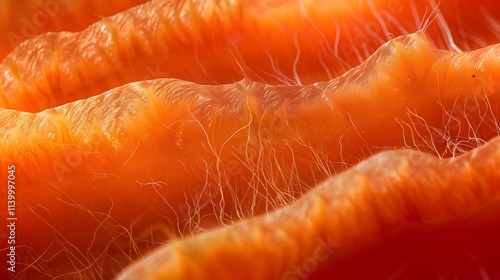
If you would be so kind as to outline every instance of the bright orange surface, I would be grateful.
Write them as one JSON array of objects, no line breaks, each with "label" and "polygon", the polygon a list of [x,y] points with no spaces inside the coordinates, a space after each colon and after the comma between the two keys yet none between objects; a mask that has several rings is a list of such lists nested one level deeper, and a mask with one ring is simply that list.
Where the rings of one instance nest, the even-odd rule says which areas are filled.
[{"label": "bright orange surface", "polygon": [[[499,228],[497,152],[499,125],[499,29],[493,1],[478,1],[473,5],[458,1],[444,1],[436,11],[431,4],[394,1],[234,1],[153,1],[104,19],[78,33],[48,33],[29,40],[15,48],[0,65],[0,163],[2,183],[8,177],[7,166],[16,165],[16,231],[17,273],[3,272],[16,279],[44,279],[61,278],[110,279],[135,261],[128,273],[162,279],[336,279],[439,279],[500,277],[496,267],[499,245],[494,234]],[[52,19],[46,30],[65,28],[56,24],[85,4],[78,1]],[[125,7],[109,4],[100,8],[104,15]],[[13,6],[5,7],[28,15],[37,11]],[[84,26],[95,20],[84,13],[79,18]],[[0,19],[12,22],[20,19],[13,13]],[[7,188],[3,188],[1,203],[7,206]],[[137,260],[162,244],[156,253]],[[10,251],[1,245],[2,256]],[[78,21],[66,30],[80,27]]]},{"label": "bright orange surface", "polygon": [[146,2],[146,0],[106,1],[105,5],[102,1],[83,1],[61,0],[27,0],[23,1],[9,0],[5,0],[0,3],[0,38],[2,38],[0,45],[0,59],[3,60],[5,56],[21,43],[26,40],[47,32],[55,32],[59,31],[74,32],[83,30],[89,25],[103,18],[111,15],[120,11],[140,4]]}]

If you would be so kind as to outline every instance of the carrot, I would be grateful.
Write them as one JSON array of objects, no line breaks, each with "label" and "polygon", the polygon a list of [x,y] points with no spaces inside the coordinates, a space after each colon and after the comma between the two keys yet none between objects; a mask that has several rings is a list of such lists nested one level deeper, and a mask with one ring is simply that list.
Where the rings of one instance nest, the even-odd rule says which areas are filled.
[{"label": "carrot", "polygon": [[[452,43],[445,32],[448,26],[437,19],[435,24],[431,24],[437,12],[425,16],[423,23],[396,19],[412,16],[416,13],[422,15],[424,6],[395,1],[378,5],[370,2],[358,7],[357,2],[323,3],[319,4],[314,1],[270,1],[265,7],[254,1],[233,1],[231,5],[226,5],[224,1],[197,1],[191,2],[154,0],[103,20],[78,33],[50,33],[28,40],[13,51],[0,66],[0,107],[32,112],[36,112],[73,101],[89,97],[130,82],[156,78],[177,78],[205,84],[223,84],[236,82],[244,77],[257,81],[274,84],[304,84],[330,80],[362,62],[384,42],[396,36],[424,29],[437,41],[438,46],[453,49]],[[464,50],[485,46],[498,40],[492,34],[491,28],[473,29],[476,35],[485,38],[480,44],[468,41],[471,36],[463,36]],[[452,10],[455,5],[444,1],[440,7],[444,11]],[[479,14],[483,10],[474,8],[471,14]],[[450,25],[459,26],[460,22],[451,21]],[[484,0],[484,8],[493,4]],[[482,15],[481,25],[487,26]],[[492,20],[494,15],[485,18]]]},{"label": "carrot", "polygon": [[3,60],[12,49],[28,39],[47,32],[62,31],[70,32],[81,31],[90,24],[101,19],[103,17],[109,16],[117,12],[137,5],[146,1],[144,0],[114,1],[108,1],[105,5],[97,1],[80,1],[58,0],[32,0],[19,2],[14,0],[6,0],[2,2],[0,12],[0,37],[3,39],[0,44],[0,60]]},{"label": "carrot", "polygon": [[[219,229],[187,239],[170,242],[125,270],[117,279],[334,279],[381,279],[397,272],[378,267],[382,265],[377,257],[383,256],[387,258],[402,252],[422,255],[418,263],[411,260],[399,275],[406,279],[436,279],[446,271],[449,260],[427,253],[433,251],[435,255],[448,246],[462,245],[452,251],[460,254],[469,249],[471,233],[482,236],[484,228],[477,229],[477,220],[491,220],[490,213],[500,213],[500,173],[498,169],[500,162],[500,137],[483,146],[461,157],[444,160],[418,151],[392,151],[379,153],[356,166],[329,179],[295,203],[272,213],[244,221],[226,228]],[[460,227],[460,231],[453,232],[454,241],[431,237],[447,231],[451,224]],[[356,256],[368,263],[361,269],[358,262],[349,263],[345,261]],[[469,267],[453,267],[458,276],[470,273]],[[493,222],[486,230],[498,230],[498,215]],[[435,270],[418,270],[425,265]],[[495,250],[500,249],[500,243],[494,242]],[[400,238],[411,238],[404,242]],[[413,232],[423,232],[415,236]],[[421,244],[419,248],[411,244]]]},{"label": "carrot", "polygon": [[[30,113],[2,109],[0,129],[4,141],[0,147],[0,167],[16,163],[20,180],[18,218],[28,222],[19,226],[18,241],[25,246],[18,250],[33,258],[24,261],[32,265],[27,275],[51,267],[50,275],[63,272],[95,276],[106,267],[118,268],[148,250],[152,242],[160,242],[231,223],[240,219],[278,209],[300,197],[309,187],[381,150],[407,147],[426,150],[445,157],[458,155],[492,138],[497,118],[498,86],[493,83],[486,87],[484,81],[498,80],[495,61],[481,59],[499,51],[500,45],[460,54],[436,50],[421,32],[396,39],[386,44],[364,63],[339,78],[306,86],[273,86],[245,80],[233,84],[208,86],[172,79],[163,79],[132,83],[97,96],[37,113]],[[467,115],[457,127],[454,121],[466,109]],[[73,262],[71,267],[58,267],[68,258]],[[443,125],[443,120],[447,121],[446,131],[434,129]],[[96,261],[103,266],[87,267]],[[122,252],[136,250],[130,257]],[[445,77],[453,77],[453,87],[450,83]],[[38,232],[35,240],[30,232]]]}]

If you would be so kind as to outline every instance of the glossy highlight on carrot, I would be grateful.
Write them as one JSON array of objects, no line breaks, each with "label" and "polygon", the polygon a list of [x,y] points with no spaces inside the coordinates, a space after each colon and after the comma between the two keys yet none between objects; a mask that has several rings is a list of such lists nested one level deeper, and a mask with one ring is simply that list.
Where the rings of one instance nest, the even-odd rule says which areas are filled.
[{"label": "glossy highlight on carrot", "polygon": [[[480,29],[461,28],[461,21],[450,16],[465,11],[464,4],[453,0],[439,5],[380,1],[361,3],[306,1],[234,1],[162,1],[156,0],[107,18],[78,33],[50,33],[28,40],[17,48],[1,63],[2,107],[0,111],[0,169],[15,164],[17,171],[16,213],[20,221],[16,229],[19,274],[6,273],[16,279],[47,279],[58,278],[111,279],[129,264],[120,277],[175,279],[277,279],[356,279],[397,277],[410,279],[496,275],[491,249],[484,254],[485,240],[492,240],[497,225],[495,150],[498,132],[499,49],[493,4],[487,1],[471,7],[462,20],[481,13]],[[437,252],[443,250],[426,259],[422,248]],[[164,246],[150,255],[145,255],[158,246]],[[345,24],[349,19],[359,24]],[[366,269],[359,272],[360,262]]]}]

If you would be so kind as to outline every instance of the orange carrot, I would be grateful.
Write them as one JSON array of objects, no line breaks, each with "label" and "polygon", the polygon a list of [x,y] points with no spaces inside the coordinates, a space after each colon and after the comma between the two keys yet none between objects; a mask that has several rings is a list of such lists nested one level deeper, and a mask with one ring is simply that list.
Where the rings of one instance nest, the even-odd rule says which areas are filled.
[{"label": "orange carrot", "polygon": [[[216,230],[183,240],[174,241],[158,249],[123,272],[117,279],[336,279],[381,279],[397,272],[398,266],[392,271],[373,267],[370,262],[382,265],[375,257],[396,253],[390,249],[388,240],[396,240],[397,251],[422,255],[418,263],[411,261],[401,272],[403,279],[439,279],[439,273],[445,273],[448,260],[427,254],[451,246],[462,245],[456,251],[468,250],[469,230],[480,236],[485,229],[477,227],[477,220],[491,219],[490,214],[500,212],[500,151],[500,138],[496,138],[487,144],[461,157],[445,160],[416,151],[399,151],[383,152],[336,176],[329,179],[295,203],[273,213],[247,220],[226,228]],[[454,237],[464,243],[454,244],[449,240],[429,237],[446,231],[450,224],[460,224],[460,230],[453,233]],[[347,266],[342,262],[354,256],[365,259],[371,269],[360,268],[358,262],[351,263]],[[469,274],[468,267],[454,267],[454,271],[459,275]],[[485,230],[498,230],[498,225],[493,224]],[[436,270],[420,270],[425,264]],[[408,234],[412,239],[402,243],[398,238],[408,238]],[[412,244],[421,243],[422,248],[415,248]],[[500,247],[498,241],[494,246],[497,251]],[[415,237],[414,232],[424,232]],[[489,205],[486,212],[483,205]]]},{"label": "orange carrot", "polygon": [[82,30],[90,24],[99,20],[103,17],[109,16],[123,10],[145,2],[147,0],[108,1],[104,4],[99,1],[80,1],[58,0],[27,0],[23,1],[9,0],[4,0],[0,5],[0,39],[0,60],[3,60],[12,49],[28,39],[47,32],[61,31],[72,32]]},{"label": "orange carrot", "polygon": [[[266,6],[254,1],[233,1],[231,5],[226,5],[224,1],[197,1],[193,2],[155,0],[105,19],[78,33],[50,33],[28,40],[13,51],[0,66],[0,107],[32,112],[36,112],[76,100],[86,98],[129,82],[163,77],[177,78],[205,84],[219,84],[232,83],[246,77],[256,81],[275,84],[304,84],[330,80],[362,62],[384,42],[396,36],[423,29],[442,47],[453,49],[455,45],[446,32],[449,27],[437,19],[433,21],[437,12],[425,14],[423,22],[400,20],[416,14],[423,16],[426,6],[400,2],[378,3],[371,2],[358,6],[357,2],[326,2],[289,0],[285,1],[270,1]],[[465,43],[461,48],[465,50],[484,46],[498,41],[489,28],[472,29],[485,40],[469,42],[470,36],[462,36]],[[471,9],[471,14],[478,14],[491,4],[486,0],[481,7]],[[452,11],[455,5],[446,1],[440,7],[444,11]],[[482,16],[480,22],[482,26],[491,26],[483,21],[494,18]],[[449,25],[460,26],[460,22],[450,21]]]},{"label": "orange carrot", "polygon": [[[408,1],[208,1],[155,0],[100,21],[77,33],[47,33],[21,43],[0,65],[0,157],[0,181],[3,185],[0,216],[14,218],[0,233],[0,239],[15,237],[15,247],[1,246],[0,253],[16,260],[16,274],[1,266],[0,279],[50,279],[57,278],[110,279],[124,267],[161,244],[169,244],[126,272],[170,278],[190,278],[321,279],[334,275],[338,279],[370,279],[383,278],[436,279],[448,277],[495,279],[498,224],[497,153],[499,126],[499,55],[498,34],[498,10],[494,1],[478,0],[473,4],[452,0],[440,3]],[[57,12],[52,0],[20,10],[21,4],[8,0],[0,8],[0,34],[36,26],[31,35],[62,28],[79,30],[100,16],[89,16],[88,7],[106,15],[133,5],[133,0],[100,7],[97,2],[72,1]],[[436,155],[439,159],[409,151],[387,152],[357,164],[377,152],[405,147]],[[279,211],[325,180],[324,184],[290,207]],[[11,41],[12,36],[0,43],[0,54]],[[485,146],[457,159],[443,159],[460,156],[488,142]],[[53,14],[44,26],[39,24],[49,12]],[[377,50],[367,61],[352,69]],[[420,32],[395,38],[416,30]]]},{"label": "orange carrot", "polygon": [[[381,150],[408,147],[434,152],[442,157],[456,156],[493,138],[497,118],[498,86],[491,82],[487,88],[484,82],[499,80],[496,61],[481,59],[499,51],[500,44],[473,52],[456,54],[435,49],[421,32],[396,39],[386,44],[365,63],[336,79],[307,86],[274,86],[243,80],[235,84],[209,86],[171,79],[164,79],[133,83],[88,99],[71,103],[35,114],[2,109],[0,130],[3,138],[0,157],[0,167],[15,163],[19,171],[19,195],[18,216],[29,223],[19,225],[18,241],[25,246],[20,251],[35,258],[25,261],[33,265],[27,276],[47,266],[55,268],[49,274],[65,272],[93,275],[105,267],[120,267],[148,249],[145,245],[128,259],[122,252],[134,249],[137,243],[158,242],[228,224],[234,221],[280,208],[301,196],[307,188]],[[95,261],[104,264],[86,272],[86,267]],[[58,267],[68,258],[73,262],[71,267]],[[467,112],[466,118],[455,125],[462,112]],[[81,234],[82,230],[96,233],[91,236]],[[452,86],[445,77],[454,77]],[[440,132],[444,120],[449,125]],[[30,232],[37,232],[36,241]],[[69,252],[61,255],[61,248]]]}]

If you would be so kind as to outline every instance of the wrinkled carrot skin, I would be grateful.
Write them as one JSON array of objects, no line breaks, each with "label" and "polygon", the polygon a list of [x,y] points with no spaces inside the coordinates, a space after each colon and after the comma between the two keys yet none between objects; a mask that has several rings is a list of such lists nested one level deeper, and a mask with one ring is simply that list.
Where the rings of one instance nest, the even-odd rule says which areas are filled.
[{"label": "wrinkled carrot skin", "polygon": [[[409,266],[402,279],[435,279],[451,272],[464,277],[477,275],[477,267],[473,265],[457,266],[457,261],[463,261],[467,253],[485,256],[484,244],[478,249],[478,237],[487,237],[491,241],[495,230],[500,229],[498,216],[491,215],[500,213],[500,171],[497,167],[500,163],[500,137],[462,157],[443,160],[418,151],[400,151],[382,152],[352,168],[329,179],[295,203],[275,212],[234,225],[163,246],[125,271],[118,279],[246,279],[299,279],[305,275],[313,279],[382,279],[397,271],[402,262]],[[293,268],[302,267],[306,259],[316,255],[321,256],[321,261],[317,260],[318,268],[308,273]],[[500,242],[488,243],[488,253],[500,249]],[[499,272],[495,262],[481,264],[488,265],[488,271]],[[384,268],[378,257],[389,261]]]},{"label": "wrinkled carrot skin", "polygon": [[41,34],[49,32],[75,32],[83,30],[89,25],[100,20],[104,17],[110,16],[118,12],[146,2],[146,0],[108,1],[104,2],[100,1],[81,1],[59,0],[26,0],[22,1],[12,0],[4,0],[0,5],[0,47],[0,61],[17,46],[24,41]]},{"label": "wrinkled carrot skin", "polygon": [[[321,1],[297,1],[293,0],[262,2],[247,0],[233,1],[230,6],[224,1],[177,1],[155,0],[102,20],[79,33],[51,33],[27,41],[12,52],[0,65],[0,107],[32,112],[36,112],[72,101],[89,97],[129,82],[157,78],[177,78],[204,84],[223,84],[236,82],[244,77],[271,84],[296,83],[308,84],[318,81],[326,81],[338,76],[359,63],[378,48],[382,43],[399,35],[417,31],[419,27],[412,17],[413,10],[409,2],[391,1],[387,2],[375,1],[375,9],[380,13],[372,13],[368,5],[358,6],[355,2]],[[464,29],[483,39],[482,47],[499,41],[488,28]],[[470,8],[469,14],[480,19],[472,27],[485,24],[485,17],[481,14],[483,8],[491,11],[492,1],[483,1],[480,5]],[[437,23],[427,28],[426,32],[443,48],[450,48]],[[455,1],[445,1],[441,7],[443,14],[455,19],[457,6]],[[473,40],[466,44],[467,50],[478,48],[478,43]],[[459,34],[454,35],[465,40],[476,37]],[[419,4],[419,13],[423,16],[425,5]],[[382,16],[383,27],[374,28]],[[274,41],[268,38],[281,38]],[[455,26],[460,23],[451,21]]]},{"label": "wrinkled carrot skin", "polygon": [[[19,226],[19,241],[30,246],[21,250],[50,259],[50,268],[69,257],[59,251],[63,248],[72,253],[70,257],[83,262],[91,262],[87,249],[94,256],[106,252],[112,259],[104,258],[106,267],[119,267],[129,260],[119,250],[129,251],[131,237],[137,244],[151,242],[147,237],[148,228],[161,223],[159,242],[197,230],[183,214],[187,202],[192,208],[198,203],[184,200],[197,188],[208,186],[206,190],[221,208],[201,208],[201,227],[207,229],[279,208],[302,195],[307,187],[315,185],[333,173],[355,164],[361,159],[383,149],[407,147],[413,134],[426,135],[428,127],[442,127],[443,108],[463,103],[479,85],[482,90],[474,97],[493,104],[498,102],[498,87],[484,90],[481,79],[498,80],[497,62],[493,59],[483,60],[480,56],[499,52],[499,44],[470,53],[455,54],[434,49],[422,33],[395,39],[382,48],[361,66],[332,81],[306,86],[269,86],[245,80],[231,85],[207,86],[169,79],[130,84],[98,96],[35,114],[1,109],[2,118],[10,121],[2,124],[4,143],[0,160],[2,166],[15,162],[19,169],[20,184],[18,216],[30,222]],[[469,115],[470,123],[482,122],[475,132],[480,139],[491,139],[491,129],[499,112],[495,106],[487,108],[493,117]],[[451,127],[449,133],[454,137],[467,137],[467,130],[455,130]],[[427,121],[426,126],[407,114],[410,110]],[[325,157],[326,166],[310,164],[318,161],[317,155]],[[444,144],[438,147],[444,156],[450,156]],[[454,77],[454,88],[441,76]],[[474,70],[477,78],[467,77],[466,69]],[[415,124],[403,132],[401,123]],[[442,88],[439,97],[435,95],[437,87]],[[416,148],[425,147],[428,143],[421,142]],[[85,267],[65,267],[74,271]],[[82,230],[96,235],[81,235]],[[483,68],[475,72],[478,62]],[[236,167],[226,164],[237,163]]]},{"label": "wrinkled carrot skin", "polygon": [[[176,228],[183,218],[176,217],[165,201],[177,208],[185,195],[189,196],[193,186],[203,186],[209,176],[221,178],[233,190],[223,189],[225,198],[241,197],[248,190],[240,188],[234,193],[234,186],[246,185],[256,174],[255,146],[266,148],[262,158],[269,159],[263,166],[271,180],[257,187],[264,191],[272,190],[265,199],[252,208],[252,202],[239,200],[240,205],[226,203],[223,209],[225,223],[282,206],[330,175],[380,150],[408,146],[423,149],[432,141],[409,142],[415,132],[426,136],[428,126],[442,127],[443,107],[448,109],[473,97],[494,105],[484,105],[493,119],[480,120],[470,116],[479,139],[488,140],[495,136],[498,95],[498,47],[454,57],[461,70],[448,68],[450,56],[423,46],[423,52],[402,50],[406,44],[402,43],[389,49],[401,51],[392,62],[399,67],[383,66],[359,68],[336,81],[308,87],[269,87],[247,81],[223,87],[221,91],[244,93],[239,99],[230,94],[225,98],[212,97],[205,103],[186,96],[173,101],[165,97],[175,90],[182,93],[206,91],[209,95],[220,91],[222,87],[201,87],[177,81],[150,82],[115,90],[127,96],[122,98],[101,96],[82,103],[73,103],[35,115],[1,109],[3,135],[0,159],[0,168],[14,162],[20,166],[18,183],[29,188],[20,189],[19,215],[32,223],[21,225],[19,239],[32,248],[20,247],[23,253],[44,254],[42,260],[26,274],[30,277],[42,269],[49,277],[66,273],[84,273],[100,253],[111,255],[90,269],[95,276],[105,272],[107,277],[141,253],[135,252],[125,255],[119,250],[134,251],[133,245],[149,249],[152,241],[164,241],[184,230],[189,233],[193,228]],[[196,62],[193,49],[179,62],[169,64],[176,72],[173,76],[208,79],[203,70],[187,75],[186,65],[202,64],[221,81],[241,79],[239,68],[231,53],[225,52],[226,69],[220,68],[220,61],[210,61],[215,49],[209,49]],[[147,66],[157,66],[147,61],[134,64],[115,81],[108,72],[78,70],[85,75],[102,74],[106,81],[97,79],[95,94],[131,80],[151,78]],[[301,57],[313,65],[298,69],[303,81],[328,80],[314,52],[319,48],[314,43],[304,44],[300,38]],[[291,67],[297,51],[289,48],[294,36],[288,36],[282,45],[267,39],[273,57],[286,67],[285,74],[293,79]],[[409,109],[428,121],[402,131],[396,120],[412,123],[419,120],[408,116]],[[39,79],[48,79],[49,84],[58,79],[60,65],[51,64]],[[318,160],[304,146],[327,154],[328,171],[315,165]],[[219,225],[220,213],[208,213],[200,227],[209,228]],[[262,46],[245,48],[249,40],[243,40],[237,49],[248,57],[262,50]],[[145,50],[137,38],[123,44],[140,53]],[[294,183],[270,175],[282,174],[286,179],[297,166],[299,170]],[[286,198],[272,196],[282,192],[271,188],[270,181],[273,187],[290,186]],[[51,107],[59,102],[55,94],[39,103]],[[192,42],[184,42],[180,35],[172,44],[182,50]],[[443,156],[452,156],[442,142],[434,151]],[[147,237],[149,226],[158,225],[160,236]],[[469,137],[468,131],[450,129],[450,136]],[[54,46],[50,40],[62,35],[48,35],[45,39],[44,51]],[[237,214],[238,208],[246,202],[250,213]],[[272,105],[274,101],[286,93],[294,97]],[[230,160],[240,161],[239,168],[223,165]],[[20,48],[13,52],[20,57],[28,57]],[[248,130],[239,130],[249,123],[250,114],[254,119]],[[250,154],[249,168],[240,162]],[[326,122],[318,123],[318,119],[336,119],[331,125]],[[291,29],[299,12],[290,15]],[[86,64],[70,62],[66,65],[77,68]],[[300,143],[290,143],[290,139],[308,140]],[[254,39],[261,35],[258,30],[249,37]],[[228,121],[221,116],[241,116]],[[62,99],[64,103],[74,99],[75,95]],[[248,152],[248,139],[255,147]],[[60,89],[75,89],[63,83]],[[227,108],[228,104],[236,104],[237,110]],[[11,66],[18,63],[17,57],[9,62]],[[251,65],[245,70],[255,70],[259,66]],[[24,81],[37,81],[32,77],[24,77]],[[76,159],[71,158],[71,151],[76,151]],[[236,25],[234,20],[227,23],[229,27]],[[325,102],[325,94],[334,96]],[[324,16],[326,8],[317,12]],[[344,87],[355,78],[356,83]],[[186,113],[185,108],[197,109]],[[368,77],[366,73],[381,74]],[[276,155],[283,155],[276,163]],[[430,68],[438,72],[425,72]],[[214,69],[227,71],[227,75]],[[79,87],[83,80],[74,83]],[[344,129],[332,131],[331,127]],[[330,143],[340,143],[332,148]]]}]

